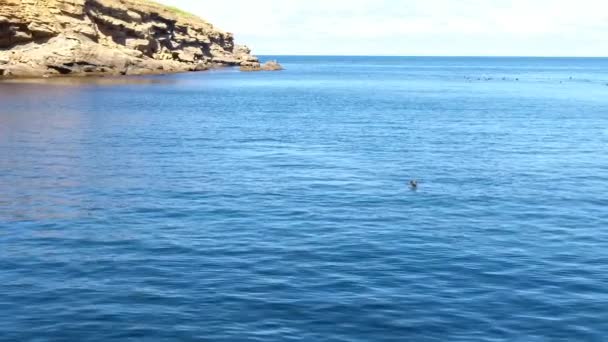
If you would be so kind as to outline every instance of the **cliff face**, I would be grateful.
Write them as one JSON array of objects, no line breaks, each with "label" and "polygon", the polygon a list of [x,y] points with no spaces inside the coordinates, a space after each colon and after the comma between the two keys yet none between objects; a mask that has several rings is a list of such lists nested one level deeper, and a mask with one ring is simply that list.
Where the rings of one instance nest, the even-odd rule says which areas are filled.
[{"label": "cliff face", "polygon": [[235,45],[232,34],[218,30],[208,23],[200,19],[145,0],[0,0],[0,77],[32,77],[66,75],[121,74],[143,74],[203,70],[216,65],[227,65],[247,67],[259,67],[258,59],[251,55],[248,47]]}]

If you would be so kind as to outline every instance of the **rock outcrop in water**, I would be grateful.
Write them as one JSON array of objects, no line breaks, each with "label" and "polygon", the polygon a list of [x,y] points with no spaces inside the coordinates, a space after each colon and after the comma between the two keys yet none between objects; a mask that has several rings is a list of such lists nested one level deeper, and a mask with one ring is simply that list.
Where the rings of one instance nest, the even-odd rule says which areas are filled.
[{"label": "rock outcrop in water", "polygon": [[0,0],[0,77],[32,77],[70,75],[97,75],[102,74],[123,75],[165,73],[205,70],[215,66],[238,66],[255,69],[260,67],[259,61],[246,46],[235,45],[232,34],[220,31],[207,22],[192,15],[145,0]]},{"label": "rock outcrop in water", "polygon": [[260,65],[259,62],[256,66],[255,64],[249,65],[242,65],[240,69],[242,71],[279,71],[284,70],[284,69],[281,64],[274,60],[272,60]]}]

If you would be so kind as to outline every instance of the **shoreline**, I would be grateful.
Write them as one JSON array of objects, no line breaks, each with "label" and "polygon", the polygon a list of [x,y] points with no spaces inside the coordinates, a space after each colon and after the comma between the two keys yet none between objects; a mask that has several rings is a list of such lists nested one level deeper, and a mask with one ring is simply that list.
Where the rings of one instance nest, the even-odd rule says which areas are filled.
[{"label": "shoreline", "polygon": [[283,66],[279,63],[275,61],[270,61],[255,68],[245,68],[242,66],[216,64],[202,70],[188,70],[154,71],[130,74],[128,73],[111,73],[113,72],[57,74],[36,76],[0,76],[0,83],[37,83],[57,82],[57,80],[86,80],[103,79],[108,80],[131,79],[141,78],[151,76],[168,76],[178,74],[184,74],[203,73],[224,70],[235,70],[239,72],[245,73],[271,71],[280,71],[284,70]]},{"label": "shoreline", "polygon": [[203,70],[183,70],[159,71],[157,72],[153,71],[137,73],[121,73],[109,72],[87,73],[54,74],[47,74],[38,76],[28,75],[24,76],[16,75],[0,75],[0,83],[8,83],[18,81],[54,80],[69,79],[87,79],[132,78],[152,76],[167,76],[177,74],[202,73],[207,72],[211,72],[215,70],[230,69],[235,69],[239,66],[225,65],[215,65]]}]

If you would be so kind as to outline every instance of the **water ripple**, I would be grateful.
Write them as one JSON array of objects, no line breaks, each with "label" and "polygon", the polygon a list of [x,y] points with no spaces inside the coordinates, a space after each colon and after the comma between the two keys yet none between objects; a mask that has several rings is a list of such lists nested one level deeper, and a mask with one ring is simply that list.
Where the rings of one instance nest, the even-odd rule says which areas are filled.
[{"label": "water ripple", "polygon": [[[1,341],[102,341],[113,340],[200,341],[602,341],[608,333],[608,267],[607,160],[604,155],[608,143],[607,88],[601,85],[607,78],[607,59],[527,59],[284,57],[287,72],[272,74],[244,74],[231,71],[168,76],[134,84],[125,81],[46,86],[14,83],[0,85],[0,327]],[[408,188],[410,178],[421,182],[416,192]]]}]

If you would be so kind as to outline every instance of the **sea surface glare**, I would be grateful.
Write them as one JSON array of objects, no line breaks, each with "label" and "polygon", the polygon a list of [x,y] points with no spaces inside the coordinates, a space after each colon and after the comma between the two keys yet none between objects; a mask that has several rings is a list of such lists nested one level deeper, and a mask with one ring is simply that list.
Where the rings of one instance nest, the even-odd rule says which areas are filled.
[{"label": "sea surface glare", "polygon": [[[0,341],[438,341],[548,341],[606,341],[608,337],[608,59],[320,57],[277,57],[287,69],[283,72],[243,73],[230,69],[201,73],[113,79],[59,80],[29,83],[0,83]],[[420,182],[415,192],[408,187],[413,178]]]}]

